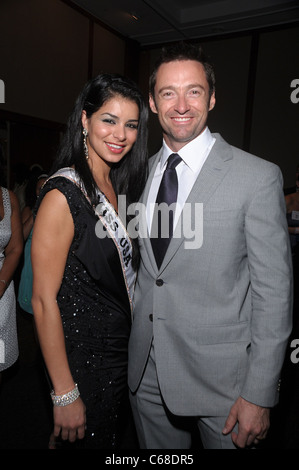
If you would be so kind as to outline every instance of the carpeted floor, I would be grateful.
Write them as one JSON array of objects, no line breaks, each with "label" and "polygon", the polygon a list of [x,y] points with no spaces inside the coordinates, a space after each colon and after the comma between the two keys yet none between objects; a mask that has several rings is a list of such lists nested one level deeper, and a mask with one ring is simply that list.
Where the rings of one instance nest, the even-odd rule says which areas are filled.
[{"label": "carpeted floor", "polygon": [[[35,339],[32,316],[23,312],[18,312],[17,317],[18,323],[20,356],[17,363],[11,368],[3,373],[2,382],[0,386],[0,449],[47,449],[52,423],[52,407],[49,396],[49,390],[38,346]],[[299,449],[299,364],[291,363],[290,356],[293,350],[289,346],[282,376],[281,394],[280,403],[272,412],[272,425],[268,437],[261,448],[268,449]],[[299,338],[299,327],[295,327],[291,338]],[[128,448],[132,448],[131,443],[136,441],[128,439]]]}]

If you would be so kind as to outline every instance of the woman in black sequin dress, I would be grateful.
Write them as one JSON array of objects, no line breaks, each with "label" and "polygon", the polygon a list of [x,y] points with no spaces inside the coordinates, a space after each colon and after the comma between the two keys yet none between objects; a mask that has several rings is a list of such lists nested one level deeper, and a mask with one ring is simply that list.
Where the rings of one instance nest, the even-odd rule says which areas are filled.
[{"label": "woman in black sequin dress", "polygon": [[54,437],[61,436],[62,442],[89,449],[96,448],[110,449],[119,447],[128,409],[127,396],[127,348],[131,322],[132,299],[136,269],[138,265],[138,250],[137,239],[130,239],[125,228],[128,220],[121,220],[118,214],[118,195],[126,195],[126,206],[138,200],[145,184],[147,163],[146,146],[147,107],[139,91],[131,81],[118,75],[102,74],[86,84],[75,105],[60,152],[51,173],[40,194],[32,242],[32,258],[34,279],[32,304],[41,347],[55,396],[54,402]]}]

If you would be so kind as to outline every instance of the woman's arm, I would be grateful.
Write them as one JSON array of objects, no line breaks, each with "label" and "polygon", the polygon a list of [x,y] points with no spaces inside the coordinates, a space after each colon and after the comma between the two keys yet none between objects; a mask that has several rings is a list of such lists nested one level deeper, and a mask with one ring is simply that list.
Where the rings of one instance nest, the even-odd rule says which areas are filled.
[{"label": "woman's arm", "polygon": [[299,233],[299,227],[290,227],[289,225],[288,229],[289,233],[294,235],[298,235]]},{"label": "woman's arm", "polygon": [[10,190],[9,193],[11,204],[11,237],[9,242],[5,250],[5,258],[2,267],[0,271],[0,298],[1,298],[14,275],[16,269],[18,265],[23,248],[23,241],[22,228],[19,204],[16,195]]},{"label": "woman's arm", "polygon": [[[58,190],[53,190],[46,194],[39,208],[33,230],[32,247],[31,253],[33,270],[33,290],[32,303],[37,330],[41,348],[56,396],[70,392],[74,387],[74,381],[69,366],[66,353],[64,335],[60,313],[56,299],[62,280],[68,253],[74,234],[74,224],[66,199]],[[54,406],[54,435],[58,436],[61,431],[62,438],[74,441],[76,437],[83,438],[85,428],[85,406],[79,397],[76,401],[64,407]]]}]

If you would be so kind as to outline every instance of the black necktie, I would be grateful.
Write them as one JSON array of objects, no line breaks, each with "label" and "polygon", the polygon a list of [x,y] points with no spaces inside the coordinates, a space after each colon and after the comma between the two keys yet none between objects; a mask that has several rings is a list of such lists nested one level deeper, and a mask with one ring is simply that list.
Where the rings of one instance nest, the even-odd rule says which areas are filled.
[{"label": "black necktie", "polygon": [[152,233],[153,237],[151,241],[158,268],[161,266],[163,260],[170,241],[173,235],[173,211],[167,209],[168,223],[168,227],[164,217],[164,234],[162,229],[163,217],[163,209],[159,210],[158,209],[159,204],[165,203],[169,206],[177,201],[178,185],[177,173],[175,168],[182,160],[178,154],[171,154],[168,159],[167,167],[164,172],[158,192],[156,202],[153,218]]}]

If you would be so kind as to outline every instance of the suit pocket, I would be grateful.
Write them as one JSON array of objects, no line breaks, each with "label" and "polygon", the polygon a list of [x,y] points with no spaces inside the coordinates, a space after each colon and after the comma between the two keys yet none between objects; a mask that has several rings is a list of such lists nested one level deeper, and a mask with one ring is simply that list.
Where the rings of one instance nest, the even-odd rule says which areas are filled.
[{"label": "suit pocket", "polygon": [[192,328],[193,333],[196,337],[193,339],[200,345],[209,345],[231,343],[236,343],[243,342],[250,343],[250,333],[249,322],[245,321],[238,323],[234,324],[220,325],[200,325],[196,328]]},{"label": "suit pocket", "polygon": [[250,348],[250,334],[248,322],[242,322],[237,324],[214,326],[202,326],[198,327],[197,332],[196,345],[193,351],[197,351],[196,357],[198,369],[208,390],[213,390],[218,389],[218,393],[222,395],[229,396],[233,399],[239,395],[244,379],[248,365],[248,359]]},{"label": "suit pocket", "polygon": [[198,368],[203,381],[210,392],[217,389],[217,393],[223,396],[229,396],[234,400],[240,393],[248,365],[248,357],[247,344],[243,342],[232,343],[226,342],[221,344],[207,344],[199,346],[198,355]]}]

